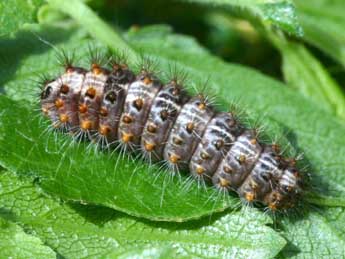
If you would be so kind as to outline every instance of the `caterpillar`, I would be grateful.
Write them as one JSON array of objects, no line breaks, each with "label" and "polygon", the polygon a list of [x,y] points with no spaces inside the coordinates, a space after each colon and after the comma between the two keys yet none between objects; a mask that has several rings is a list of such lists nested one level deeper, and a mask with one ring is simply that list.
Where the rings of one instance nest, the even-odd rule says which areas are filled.
[{"label": "caterpillar", "polygon": [[259,138],[258,130],[244,126],[233,111],[227,112],[219,112],[213,106],[206,94],[199,93],[194,96],[188,94],[182,81],[175,76],[171,78],[169,82],[164,84],[148,67],[143,66],[136,75],[123,59],[115,57],[109,59],[108,69],[94,59],[89,70],[79,67],[73,66],[71,62],[66,62],[64,74],[43,83],[40,95],[41,112],[50,119],[53,128],[70,134],[77,139],[87,139],[107,147],[120,148],[125,152],[132,153],[140,152],[143,157],[155,162],[163,161],[173,174],[185,169],[196,180],[212,184],[216,188],[226,192],[235,191],[241,199],[249,203],[257,202],[263,204],[273,211],[282,211],[293,207],[301,200],[303,180],[294,158],[285,158],[279,144],[265,144]]}]

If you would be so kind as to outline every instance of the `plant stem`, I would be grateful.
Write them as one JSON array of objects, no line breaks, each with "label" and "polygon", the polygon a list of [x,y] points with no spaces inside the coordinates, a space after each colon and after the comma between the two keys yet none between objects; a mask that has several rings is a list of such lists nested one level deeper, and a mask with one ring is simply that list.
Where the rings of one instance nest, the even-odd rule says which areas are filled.
[{"label": "plant stem", "polygon": [[345,199],[340,197],[331,197],[319,195],[310,195],[306,197],[306,200],[311,203],[318,205],[333,207],[344,207],[345,205]]},{"label": "plant stem", "polygon": [[82,1],[76,0],[47,0],[51,7],[60,11],[70,16],[77,22],[81,25],[96,39],[108,46],[111,50],[118,51],[126,53],[127,56],[130,63],[137,63],[139,60],[139,56],[130,46],[120,35],[115,29],[110,26],[106,23],[100,18],[86,5]]}]

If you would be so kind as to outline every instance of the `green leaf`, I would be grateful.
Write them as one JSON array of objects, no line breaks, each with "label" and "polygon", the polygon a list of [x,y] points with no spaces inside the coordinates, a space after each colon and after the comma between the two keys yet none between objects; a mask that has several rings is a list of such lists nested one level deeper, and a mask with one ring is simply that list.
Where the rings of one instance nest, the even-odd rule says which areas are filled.
[{"label": "green leaf", "polygon": [[222,211],[230,206],[234,207],[239,202],[230,196],[224,199],[213,189],[198,189],[198,185],[194,181],[188,189],[179,179],[168,180],[171,176],[169,172],[160,172],[157,166],[145,164],[141,161],[137,162],[105,151],[96,153],[87,149],[87,144],[69,145],[70,140],[60,133],[54,138],[42,133],[44,125],[40,124],[36,113],[19,107],[17,103],[9,100],[3,96],[0,96],[0,126],[0,147],[1,165],[19,173],[30,173],[42,179],[42,186],[46,191],[56,194],[65,199],[82,201],[86,203],[101,204],[123,211],[129,214],[156,220],[173,221],[182,221],[203,216],[218,211]]},{"label": "green leaf", "polygon": [[[168,220],[181,221],[220,211],[239,202],[231,196],[227,199],[219,199],[213,190],[199,191],[195,183],[186,191],[180,181],[164,182],[165,174],[157,177],[156,166],[151,167],[139,161],[135,162],[120,160],[118,170],[114,170],[116,157],[102,152],[96,156],[90,156],[83,145],[65,148],[69,145],[62,146],[66,139],[61,135],[57,136],[57,142],[43,134],[44,127],[39,127],[36,119],[30,118],[39,116],[19,107],[18,104],[2,99],[1,127],[0,132],[0,164],[13,171],[25,173],[30,172],[42,178],[42,184],[45,189],[66,199],[79,200],[90,203],[99,204],[115,208],[130,214],[157,220]],[[275,129],[271,132],[272,138],[283,131],[293,145],[305,152],[313,175],[318,181],[317,187],[323,189],[326,199],[331,203],[332,199],[337,198],[337,205],[345,205],[345,200],[340,198],[344,192],[345,181],[342,172],[345,162],[338,154],[345,151],[345,140],[341,137],[344,131],[344,126],[297,94],[277,82],[249,69],[234,65],[229,65],[210,55],[193,40],[187,37],[172,34],[164,27],[149,27],[138,31],[130,31],[126,37],[136,48],[157,59],[162,71],[167,71],[167,64],[176,62],[177,66],[190,74],[190,83],[196,85],[211,77],[208,91],[215,95],[220,108],[224,109],[235,100],[241,99],[243,107],[257,115],[266,114],[267,118],[261,119],[268,125],[275,122],[281,125],[280,130]],[[9,95],[19,100],[22,105],[34,100],[32,96],[37,86],[29,81],[36,72],[49,72],[58,68],[53,65],[54,50],[33,40],[27,40],[27,34],[23,33],[19,42],[26,42],[25,55],[30,52],[35,53],[43,47],[46,51],[35,55],[24,56],[16,42],[4,42],[10,46],[4,56],[9,55],[7,66],[14,68],[12,74],[8,72],[5,88]],[[65,43],[67,47],[78,46],[78,56],[85,56],[88,43],[84,33],[72,30],[60,31],[50,27],[37,32],[54,44],[58,42]],[[313,203],[324,202],[325,198],[313,197]],[[328,194],[326,187],[334,191]],[[26,105],[32,110],[37,107]],[[332,149],[324,149],[325,144]],[[20,64],[15,63],[21,58]]]},{"label": "green leaf", "polygon": [[36,14],[39,7],[43,4],[43,0],[13,0],[9,1],[1,1],[0,4],[0,37],[9,34],[13,33],[20,29],[25,23],[32,23],[36,21]]},{"label": "green leaf", "polygon": [[344,17],[345,9],[344,2],[341,0],[315,0],[311,1],[299,0],[295,0],[299,15],[298,15],[305,33],[305,40],[311,44],[319,48],[345,67],[345,15]]},{"label": "green leaf", "polygon": [[[320,212],[320,214],[325,217],[327,222],[335,234],[344,241],[345,241],[345,209],[343,208],[329,208]],[[343,246],[343,250],[344,248],[345,246]]]},{"label": "green leaf", "polygon": [[274,44],[281,52],[283,59],[283,64],[282,68],[286,82],[291,86],[299,90],[304,95],[314,101],[318,105],[323,107],[327,110],[345,120],[345,97],[340,87],[323,66],[310,52],[303,44],[291,41],[267,32],[271,35],[269,37]]},{"label": "green leaf", "polygon": [[286,246],[279,255],[278,258],[300,259],[301,258],[315,258],[326,259],[343,258],[345,251],[345,230],[344,226],[345,220],[345,215],[344,208],[330,208],[326,209],[320,209],[309,212],[303,219],[291,220],[286,220],[283,222],[284,228],[284,232],[283,236],[287,238],[290,242]]},{"label": "green leaf", "polygon": [[118,252],[108,254],[106,258],[130,259],[134,258],[147,259],[157,259],[178,258],[185,259],[189,258],[188,256],[184,256],[180,254],[177,253],[176,249],[169,247],[165,246],[161,247],[157,247],[151,244],[144,246],[138,246],[128,251],[120,251],[122,252],[116,251]]},{"label": "green leaf", "polygon": [[[232,13],[236,15],[239,15],[245,18],[254,19],[261,21],[264,24],[269,26],[273,25],[281,29],[290,34],[298,36],[302,36],[303,32],[302,28],[299,23],[296,13],[296,9],[292,1],[288,0],[229,0],[184,0],[188,2],[193,2],[212,6],[217,7],[224,7]],[[243,10],[248,11],[243,13]]]},{"label": "green leaf", "polygon": [[[195,183],[186,193],[181,182],[172,182],[166,186],[166,176],[162,174],[158,177],[153,171],[158,167],[137,167],[136,163],[130,163],[126,160],[121,162],[116,173],[122,176],[114,175],[116,157],[111,157],[107,154],[95,157],[95,161],[89,159],[89,154],[85,153],[85,147],[70,149],[62,156],[79,162],[70,167],[68,163],[63,162],[64,158],[58,153],[51,152],[47,154],[47,144],[54,150],[58,148],[54,141],[46,142],[47,135],[42,135],[44,124],[39,127],[37,121],[29,119],[38,115],[32,115],[25,110],[13,109],[9,107],[16,104],[8,104],[4,101],[2,106],[7,108],[8,114],[8,126],[7,130],[8,136],[4,136],[3,140],[10,144],[9,138],[13,138],[13,149],[3,150],[10,155],[3,156],[2,163],[16,171],[25,172],[29,171],[38,176],[43,178],[43,183],[46,189],[59,195],[64,198],[106,205],[126,212],[133,215],[138,215],[158,220],[172,220],[179,221],[200,216],[222,210],[237,203],[237,199],[220,199],[214,191],[199,191]],[[55,72],[58,67],[55,61],[54,52],[51,48],[46,54],[33,55],[23,58],[27,51],[37,52],[48,47],[36,39],[32,39],[29,34],[23,33],[18,40],[19,44],[25,41],[26,47],[23,53],[16,48],[12,41],[4,41],[8,55],[14,58],[8,60],[7,67],[12,67],[14,62],[21,59],[21,66],[16,71],[16,79],[5,82],[5,88],[8,95],[24,104],[35,101],[33,92],[38,86],[32,83],[32,75],[44,72]],[[74,49],[77,45],[79,57],[86,55],[89,42],[84,33],[73,30],[69,31],[49,28],[49,29],[35,32],[48,40],[57,47],[62,46],[66,49]],[[189,38],[178,37],[178,44],[184,48],[188,47],[194,53],[201,53],[205,51]],[[157,35],[164,37],[170,34],[171,30],[167,27],[158,27],[154,30],[147,30],[146,37]],[[13,125],[13,116],[22,118],[28,124]],[[19,135],[11,133],[12,126],[16,128]],[[169,205],[179,203],[178,211]],[[65,44],[58,43],[63,37],[67,38]],[[3,72],[3,79],[12,75]],[[104,168],[103,173],[99,172],[99,168]],[[22,157],[22,163],[18,163],[20,157]],[[96,184],[97,178],[102,184]],[[34,163],[39,158],[40,163]],[[210,200],[210,195],[214,196]],[[31,109],[37,109],[30,106]],[[188,199],[183,198],[186,195]],[[70,173],[74,171],[78,173]],[[184,202],[180,202],[181,198]]]},{"label": "green leaf", "polygon": [[[145,250],[155,254],[156,258],[167,258],[162,256],[166,254],[170,255],[175,253],[174,258],[265,258],[273,258],[282,248],[285,244],[285,240],[278,234],[266,225],[272,223],[268,217],[253,209],[221,216],[215,219],[207,218],[202,220],[179,224],[173,223],[151,222],[130,217],[110,209],[90,206],[62,204],[42,194],[41,190],[24,179],[19,180],[12,174],[4,173],[0,175],[0,203],[2,207],[0,214],[4,217],[15,219],[23,224],[28,230],[32,231],[46,243],[60,254],[66,258],[132,258],[131,254],[145,254]],[[170,251],[162,251],[166,247],[171,247]]]},{"label": "green leaf", "polygon": [[[34,236],[25,233],[21,227],[13,223],[0,218],[0,258],[5,258],[26,259],[30,258],[41,259],[51,259],[56,258],[55,252],[50,248],[42,243],[40,239]],[[4,192],[0,187],[0,195]],[[1,217],[1,211],[0,214]]]}]

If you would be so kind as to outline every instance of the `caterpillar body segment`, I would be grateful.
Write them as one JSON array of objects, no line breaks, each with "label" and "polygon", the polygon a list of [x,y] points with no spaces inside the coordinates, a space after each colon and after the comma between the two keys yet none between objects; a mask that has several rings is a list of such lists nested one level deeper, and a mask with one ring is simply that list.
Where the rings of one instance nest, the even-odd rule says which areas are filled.
[{"label": "caterpillar body segment", "polygon": [[140,143],[141,137],[144,127],[146,121],[153,101],[158,92],[162,88],[162,83],[154,76],[150,73],[144,69],[137,77],[135,81],[130,84],[124,104],[123,111],[120,120],[119,124],[118,137],[119,141],[123,144],[128,146],[131,151],[138,147]]},{"label": "caterpillar body segment", "polygon": [[163,159],[163,151],[171,129],[174,124],[176,119],[180,112],[183,105],[188,99],[187,95],[180,85],[177,84],[175,80],[165,85],[158,93],[153,102],[151,110],[148,118],[145,125],[143,133],[141,139],[141,148],[145,154],[150,156],[153,161],[158,161]]}]

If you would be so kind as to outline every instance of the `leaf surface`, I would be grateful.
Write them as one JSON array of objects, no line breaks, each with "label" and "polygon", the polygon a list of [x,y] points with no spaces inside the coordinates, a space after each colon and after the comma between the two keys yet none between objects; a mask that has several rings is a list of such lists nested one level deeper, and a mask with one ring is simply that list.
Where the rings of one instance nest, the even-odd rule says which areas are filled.
[{"label": "leaf surface", "polygon": [[326,69],[302,43],[291,41],[268,32],[270,38],[274,44],[279,50],[283,58],[282,70],[287,84],[299,90],[304,95],[314,101],[315,103],[329,112],[343,119],[345,118],[345,96],[337,82],[334,80]]},{"label": "leaf surface", "polygon": [[[43,244],[39,238],[26,233],[24,231],[21,227],[12,222],[7,221],[1,218],[0,219],[0,258],[6,258],[25,259],[29,258],[42,259],[52,259],[56,258],[55,252],[49,247]],[[0,187],[0,195],[3,193]],[[1,211],[0,214],[1,217]]]},{"label": "leaf surface", "polygon": [[[157,167],[151,167],[140,161],[134,162],[121,159],[115,171],[116,157],[105,153],[91,156],[84,146],[62,145],[67,140],[61,134],[57,136],[58,142],[42,133],[46,126],[38,124],[37,115],[18,107],[17,103],[13,103],[4,99],[1,103],[2,109],[1,117],[2,125],[1,131],[0,161],[3,166],[16,172],[31,173],[42,178],[42,185],[48,191],[64,198],[109,206],[130,214],[158,220],[168,220],[181,221],[220,211],[239,202],[231,196],[226,199],[218,198],[216,191],[199,189],[195,183],[187,190],[181,182],[175,180],[167,183],[165,174],[157,175]],[[235,100],[241,99],[242,105],[255,115],[264,114],[268,117],[262,120],[268,124],[277,122],[295,148],[304,151],[310,163],[313,177],[323,182],[318,182],[318,188],[324,189],[323,205],[336,197],[338,205],[345,205],[341,195],[344,191],[344,159],[323,148],[326,145],[333,148],[337,154],[342,152],[345,146],[342,136],[343,128],[336,120],[281,84],[254,71],[240,66],[227,64],[211,56],[190,38],[172,34],[167,28],[151,27],[134,32],[130,31],[126,37],[137,48],[157,59],[162,71],[167,71],[168,64],[176,63],[178,67],[190,74],[190,85],[200,86],[210,76],[208,92],[216,95],[219,109],[226,109],[229,104]],[[58,67],[53,63],[54,51],[48,48],[44,53],[23,58],[15,71],[15,75],[10,75],[5,85],[8,95],[20,101],[20,105],[28,104],[30,111],[36,108],[27,102],[32,102],[36,86],[30,82],[33,73],[56,71]],[[78,57],[84,57],[89,42],[82,31],[64,31],[66,38],[65,46],[72,47],[78,45]],[[34,51],[41,46],[33,41],[28,41],[27,47]],[[58,31],[50,38],[58,42],[63,40]],[[20,56],[20,52],[16,53],[17,45],[13,44],[8,53],[15,53]],[[51,27],[48,34],[45,30],[39,31],[47,37],[55,33]],[[273,130],[270,135],[281,134],[280,130]],[[321,198],[315,197],[312,202],[319,203]],[[10,60],[9,67],[14,61]]]},{"label": "leaf surface", "polygon": [[343,258],[345,251],[345,229],[344,225],[345,215],[344,208],[323,208],[325,209],[312,210],[303,218],[292,220],[284,220],[283,224],[284,232],[283,236],[290,241],[277,258],[293,259],[312,258],[328,259]]},{"label": "leaf surface", "polygon": [[[222,7],[227,9],[233,14],[242,16],[245,18],[253,18],[257,19],[267,25],[273,25],[289,33],[298,36],[302,36],[303,32],[302,28],[299,23],[295,7],[292,1],[288,0],[221,0],[184,0],[188,2],[193,2],[216,7]],[[248,11],[243,13],[243,10]]]},{"label": "leaf surface", "polygon": [[341,0],[315,0],[311,1],[295,0],[299,15],[299,19],[301,23],[305,33],[304,37],[306,41],[322,50],[335,60],[344,66],[345,66],[345,18],[344,14],[345,10],[344,2]]},{"label": "leaf surface", "polygon": [[230,206],[235,207],[238,202],[235,198],[229,196],[225,198],[212,189],[199,189],[196,183],[192,181],[188,188],[178,179],[171,179],[170,172],[159,171],[159,166],[151,166],[140,161],[136,162],[131,158],[121,157],[116,154],[112,155],[108,152],[95,152],[88,150],[86,144],[72,144],[67,136],[60,134],[54,137],[42,134],[44,130],[43,125],[40,126],[37,114],[30,112],[26,109],[18,107],[17,103],[0,96],[0,107],[3,112],[0,116],[0,144],[1,164],[15,172],[22,173],[28,173],[40,178],[44,189],[65,199],[81,201],[85,203],[102,204],[125,212],[129,214],[149,218],[153,220],[176,221],[182,221],[193,218],[198,218],[218,211],[222,211]]},{"label": "leaf surface", "polygon": [[43,0],[13,0],[9,1],[0,1],[0,14],[1,12],[0,21],[0,37],[6,35],[13,33],[20,29],[25,23],[32,23],[36,21],[36,14],[39,7],[43,4]]},{"label": "leaf surface", "polygon": [[[278,234],[265,224],[272,223],[268,217],[253,209],[226,215],[219,216],[214,219],[206,218],[202,220],[179,224],[158,222],[154,223],[146,220],[139,220],[107,208],[101,207],[63,204],[44,195],[40,189],[24,178],[20,180],[12,174],[3,172],[0,176],[0,203],[2,207],[0,215],[21,222],[28,230],[32,231],[42,240],[64,257],[69,259],[78,258],[130,258],[134,255],[141,255],[140,258],[168,258],[163,255],[174,255],[174,258],[264,258],[273,258],[282,248],[285,244],[285,240]],[[149,254],[153,257],[144,257]],[[164,250],[167,246],[171,249]]]}]

